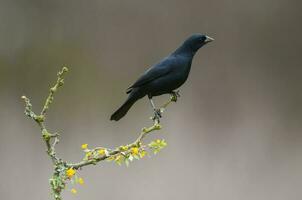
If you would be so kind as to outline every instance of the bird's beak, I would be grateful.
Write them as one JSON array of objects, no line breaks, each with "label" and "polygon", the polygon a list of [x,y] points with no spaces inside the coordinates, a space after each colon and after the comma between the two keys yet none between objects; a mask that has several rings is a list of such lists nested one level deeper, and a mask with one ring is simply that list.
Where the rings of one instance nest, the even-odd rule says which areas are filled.
[{"label": "bird's beak", "polygon": [[208,36],[206,36],[205,44],[206,43],[208,43],[214,41],[214,39]]}]

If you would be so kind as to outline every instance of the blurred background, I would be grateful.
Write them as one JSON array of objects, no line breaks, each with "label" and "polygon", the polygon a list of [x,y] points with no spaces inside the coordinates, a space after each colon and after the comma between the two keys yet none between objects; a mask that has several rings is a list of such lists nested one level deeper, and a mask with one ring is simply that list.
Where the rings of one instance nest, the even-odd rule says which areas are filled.
[{"label": "blurred background", "polygon": [[[302,198],[302,132],[301,56],[302,48],[301,1],[269,0],[185,0],[155,0],[151,1],[133,0],[72,0],[31,0],[25,1],[1,0],[0,7],[0,142],[1,176],[0,188],[1,198],[6,200],[27,199],[35,200],[50,199],[48,180],[52,172],[52,165],[45,153],[45,147],[37,125],[23,114],[24,106],[20,98],[23,94],[31,98],[35,111],[40,111],[51,84],[55,81],[57,71],[65,64],[71,69],[66,78],[64,87],[57,94],[48,115],[47,124],[50,131],[61,132],[61,141],[56,148],[60,156],[69,161],[78,161],[84,156],[80,148],[82,143],[88,143],[90,147],[99,146],[115,147],[133,141],[142,127],[150,125],[149,116],[153,113],[146,98],[136,103],[124,119],[118,122],[109,121],[109,117],[126,98],[125,90],[147,68],[174,50],[191,33],[205,33],[216,40],[201,49],[195,57],[189,79],[181,89],[181,97],[177,103],[170,106],[162,119],[163,129],[146,139],[165,138],[169,145],[158,155],[132,163],[129,168],[105,162],[97,166],[86,167],[80,173],[86,184],[78,188],[76,197],[67,190],[63,195],[66,200],[87,199],[161,200],[168,199],[181,200],[185,199],[228,200],[297,200]],[[167,95],[154,99],[158,105],[168,99]]]}]

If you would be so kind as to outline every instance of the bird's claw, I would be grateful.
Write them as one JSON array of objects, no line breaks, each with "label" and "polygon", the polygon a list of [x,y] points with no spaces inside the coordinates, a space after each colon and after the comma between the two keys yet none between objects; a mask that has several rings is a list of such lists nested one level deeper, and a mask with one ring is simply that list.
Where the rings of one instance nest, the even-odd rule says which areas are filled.
[{"label": "bird's claw", "polygon": [[171,101],[176,102],[178,101],[176,100],[180,97],[179,90],[177,91],[173,91],[170,93],[171,97]]},{"label": "bird's claw", "polygon": [[159,122],[160,122],[160,118],[162,117],[161,110],[159,109],[154,109],[154,115],[152,119],[153,121],[156,120]]}]

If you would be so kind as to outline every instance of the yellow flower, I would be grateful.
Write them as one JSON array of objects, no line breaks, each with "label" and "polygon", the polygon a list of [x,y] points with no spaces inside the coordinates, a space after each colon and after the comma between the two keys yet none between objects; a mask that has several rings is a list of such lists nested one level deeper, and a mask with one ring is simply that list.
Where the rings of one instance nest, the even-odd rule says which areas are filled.
[{"label": "yellow flower", "polygon": [[77,190],[73,188],[71,189],[71,193],[76,194],[77,192]]},{"label": "yellow flower", "polygon": [[88,148],[88,144],[82,144],[81,147],[83,150],[87,149]]},{"label": "yellow flower", "polygon": [[84,183],[84,182],[83,178],[79,178],[78,180],[79,184],[83,185]]},{"label": "yellow flower", "polygon": [[103,156],[104,154],[105,156],[105,151],[106,153],[105,149],[101,149],[98,151],[99,155]]},{"label": "yellow flower", "polygon": [[139,148],[135,147],[134,146],[131,150],[132,154],[134,155],[138,155],[139,151]]},{"label": "yellow flower", "polygon": [[72,168],[69,168],[66,172],[67,177],[69,178],[73,177],[76,172],[77,171]]},{"label": "yellow flower", "polygon": [[157,139],[156,141],[157,143],[161,143],[161,140]]}]

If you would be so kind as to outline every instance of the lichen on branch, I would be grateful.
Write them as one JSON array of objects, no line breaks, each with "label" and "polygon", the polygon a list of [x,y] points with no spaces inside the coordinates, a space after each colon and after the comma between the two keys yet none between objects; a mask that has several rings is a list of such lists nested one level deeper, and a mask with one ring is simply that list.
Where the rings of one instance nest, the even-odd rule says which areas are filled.
[{"label": "lichen on branch", "polygon": [[[41,135],[46,145],[46,151],[52,162],[54,167],[52,176],[49,180],[51,188],[51,192],[55,200],[62,200],[61,192],[66,188],[68,182],[81,184],[85,184],[83,178],[77,176],[77,171],[88,165],[95,165],[102,161],[112,161],[120,165],[124,163],[128,166],[131,161],[141,159],[151,151],[156,154],[168,144],[162,139],[158,139],[153,141],[148,144],[144,144],[143,140],[147,135],[154,131],[160,130],[162,127],[160,124],[159,119],[155,116],[151,118],[153,121],[153,126],[143,128],[135,141],[129,144],[120,146],[112,149],[103,147],[97,147],[90,149],[88,148],[88,144],[83,144],[81,147],[85,154],[82,160],[76,163],[71,163],[58,157],[56,151],[56,146],[59,141],[59,134],[55,132],[49,132],[45,125],[46,115],[48,110],[54,99],[54,96],[58,89],[64,85],[64,79],[65,75],[68,71],[68,67],[63,67],[58,73],[56,83],[50,89],[41,112],[37,114],[33,111],[33,107],[28,97],[21,96],[25,103],[25,115],[26,115],[37,123],[41,130]],[[178,92],[171,94],[171,98],[159,109],[160,113],[163,113],[168,105],[172,102],[176,102],[178,96]],[[74,194],[78,193],[76,189],[72,188],[70,191]]]}]

